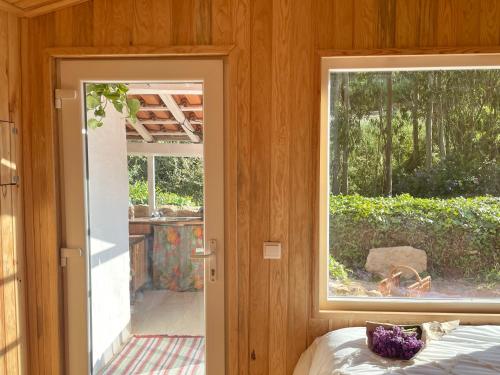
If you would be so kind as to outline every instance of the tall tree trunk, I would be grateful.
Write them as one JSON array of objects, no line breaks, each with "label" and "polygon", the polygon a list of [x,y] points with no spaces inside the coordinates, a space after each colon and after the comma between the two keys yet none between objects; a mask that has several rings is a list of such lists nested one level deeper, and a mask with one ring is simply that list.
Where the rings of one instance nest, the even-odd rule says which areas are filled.
[{"label": "tall tree trunk", "polygon": [[345,116],[344,121],[343,135],[342,156],[342,170],[341,193],[347,196],[348,192],[348,177],[349,155],[349,143],[350,121],[350,117],[349,82],[349,73],[345,73],[344,78],[344,112]]},{"label": "tall tree trunk", "polygon": [[386,123],[385,136],[386,140],[385,145],[384,176],[384,194],[387,196],[392,196],[392,123],[393,101],[392,76],[392,71],[386,75],[387,95],[387,100]]},{"label": "tall tree trunk", "polygon": [[337,196],[340,192],[339,180],[340,164],[340,144],[339,140],[340,114],[339,96],[341,85],[341,78],[339,74],[334,74],[331,83],[331,91],[330,96],[331,100],[330,105],[331,111],[331,143],[333,159],[331,163],[331,193]]},{"label": "tall tree trunk", "polygon": [[428,101],[426,119],[426,130],[425,143],[426,149],[425,160],[425,164],[426,168],[431,168],[432,164],[432,137],[433,115],[433,74],[434,73],[430,72],[428,78],[428,88],[429,90]]},{"label": "tall tree trunk", "polygon": [[446,156],[445,137],[445,123],[443,113],[443,98],[442,91],[441,72],[437,72],[437,88],[439,96],[437,104],[436,117],[438,125],[438,140],[440,159],[444,160]]},{"label": "tall tree trunk", "polygon": [[412,165],[412,169],[417,167],[418,163],[419,155],[419,126],[418,111],[418,107],[416,101],[416,97],[414,100],[411,113],[412,118],[412,122],[413,132],[412,131],[413,138],[413,142]]}]

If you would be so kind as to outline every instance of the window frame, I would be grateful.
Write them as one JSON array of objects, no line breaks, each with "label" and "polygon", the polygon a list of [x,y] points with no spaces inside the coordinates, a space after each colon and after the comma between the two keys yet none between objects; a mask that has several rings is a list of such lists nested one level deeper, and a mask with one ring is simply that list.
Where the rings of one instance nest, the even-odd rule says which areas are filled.
[{"label": "window frame", "polygon": [[315,265],[313,306],[314,316],[318,318],[337,317],[341,315],[346,318],[372,318],[376,315],[396,317],[400,320],[402,316],[425,316],[430,319],[442,316],[469,317],[475,322],[500,322],[500,299],[497,303],[487,299],[441,300],[389,298],[367,298],[343,297],[339,299],[328,298],[329,214],[329,164],[330,160],[329,143],[329,132],[330,72],[335,71],[342,72],[353,71],[427,70],[477,68],[475,67],[500,69],[500,49],[467,52],[443,50],[426,51],[382,50],[360,51],[326,51],[320,54],[320,113],[318,189],[317,244]]}]

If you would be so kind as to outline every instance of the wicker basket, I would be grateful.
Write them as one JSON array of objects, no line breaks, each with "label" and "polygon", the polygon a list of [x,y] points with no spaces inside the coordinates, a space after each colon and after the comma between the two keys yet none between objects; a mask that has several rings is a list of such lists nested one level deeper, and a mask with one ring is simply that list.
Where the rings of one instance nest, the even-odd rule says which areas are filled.
[{"label": "wicker basket", "polygon": [[[410,266],[402,265],[396,265],[391,267],[388,277],[382,280],[379,284],[378,288],[383,296],[393,296],[416,297],[420,296],[424,293],[431,291],[431,276],[421,278],[418,272]],[[401,288],[401,283],[402,269],[408,270],[415,276],[416,282],[405,288]]]}]

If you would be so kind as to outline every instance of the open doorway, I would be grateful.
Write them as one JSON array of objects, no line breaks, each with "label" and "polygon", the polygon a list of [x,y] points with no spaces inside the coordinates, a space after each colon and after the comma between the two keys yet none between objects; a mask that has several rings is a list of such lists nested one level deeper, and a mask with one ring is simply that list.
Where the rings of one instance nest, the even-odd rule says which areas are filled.
[{"label": "open doorway", "polygon": [[[87,263],[68,258],[67,287],[69,373],[87,373],[103,375],[140,374],[216,374],[224,363],[224,346],[215,344],[224,340],[223,322],[218,319],[223,308],[223,260],[216,255],[222,254],[222,206],[223,188],[221,184],[222,154],[217,146],[222,140],[222,107],[221,92],[210,84],[210,77],[198,74],[196,78],[153,80],[138,78],[131,71],[129,79],[112,73],[107,81],[107,69],[98,70],[87,77],[71,72],[81,85],[82,106],[64,104],[62,116],[62,126],[64,185],[64,206],[66,225],[65,242],[82,235]],[[81,370],[77,361],[82,361],[85,354],[77,337],[84,327],[78,315],[81,311],[73,300],[86,287],[88,291],[86,321],[89,352],[88,371]],[[85,214],[79,226],[71,217],[82,203]],[[77,147],[82,147],[82,168],[78,174],[78,161],[71,160],[78,152]],[[83,123],[80,129],[70,121],[78,118],[79,109]],[[81,195],[74,183],[83,174]],[[104,62],[92,62],[98,66]],[[150,64],[166,64],[158,61]]]},{"label": "open doorway", "polygon": [[90,277],[92,296],[92,336],[94,371],[99,374],[155,373],[161,369],[186,368],[185,373],[202,374],[204,363],[204,263],[191,257],[204,251],[203,222],[203,86],[201,82],[163,83],[100,83],[85,84],[85,96],[87,113],[88,189],[91,266]]}]

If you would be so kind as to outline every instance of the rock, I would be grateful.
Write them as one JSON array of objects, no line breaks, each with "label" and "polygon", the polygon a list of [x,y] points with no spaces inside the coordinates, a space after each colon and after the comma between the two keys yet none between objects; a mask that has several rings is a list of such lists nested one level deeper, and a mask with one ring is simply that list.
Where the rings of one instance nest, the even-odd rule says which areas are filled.
[{"label": "rock", "polygon": [[[370,249],[365,266],[365,269],[370,272],[387,276],[392,266],[397,265],[403,265],[411,267],[419,273],[427,270],[427,256],[425,251],[408,246],[397,246],[399,247],[376,248]],[[408,277],[413,277],[413,273],[411,271],[402,269],[403,276]]]},{"label": "rock", "polygon": [[376,290],[370,290],[366,292],[366,295],[372,297],[383,297],[382,293]]}]

